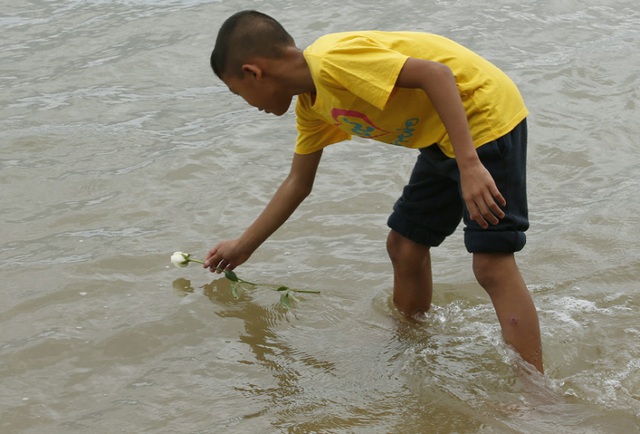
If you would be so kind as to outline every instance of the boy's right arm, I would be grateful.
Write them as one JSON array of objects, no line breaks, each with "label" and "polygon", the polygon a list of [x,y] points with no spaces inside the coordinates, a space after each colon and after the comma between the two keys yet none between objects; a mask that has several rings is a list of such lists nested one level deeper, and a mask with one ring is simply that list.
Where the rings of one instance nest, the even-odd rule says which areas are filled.
[{"label": "boy's right arm", "polygon": [[289,174],[285,179],[263,211],[238,239],[222,241],[209,251],[204,262],[204,268],[208,268],[213,272],[219,272],[224,269],[231,270],[245,262],[261,244],[279,228],[286,221],[305,198],[310,194],[322,153],[322,150],[306,155],[294,154]]}]

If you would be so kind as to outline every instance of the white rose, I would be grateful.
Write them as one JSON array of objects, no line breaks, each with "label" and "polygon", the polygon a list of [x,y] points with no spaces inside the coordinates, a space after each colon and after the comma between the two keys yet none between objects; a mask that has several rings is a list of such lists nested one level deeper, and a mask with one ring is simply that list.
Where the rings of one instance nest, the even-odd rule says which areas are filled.
[{"label": "white rose", "polygon": [[189,257],[190,255],[179,251],[172,253],[171,260],[172,264],[176,266],[177,267],[186,267],[190,261],[189,262]]}]

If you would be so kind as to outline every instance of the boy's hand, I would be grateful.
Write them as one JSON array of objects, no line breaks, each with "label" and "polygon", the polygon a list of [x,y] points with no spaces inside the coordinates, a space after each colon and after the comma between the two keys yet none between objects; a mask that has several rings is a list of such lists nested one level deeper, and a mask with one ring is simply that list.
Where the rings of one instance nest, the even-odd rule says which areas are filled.
[{"label": "boy's hand", "polygon": [[484,229],[488,228],[489,224],[496,225],[501,218],[504,218],[505,214],[499,206],[506,206],[506,201],[497,188],[492,177],[486,168],[479,161],[467,167],[460,169],[462,195],[470,215],[471,220],[475,221]]},{"label": "boy's hand", "polygon": [[203,268],[209,268],[211,272],[219,273],[223,270],[232,270],[246,261],[250,257],[253,252],[246,249],[241,246],[239,240],[227,240],[219,243],[209,251],[204,261]]},{"label": "boy's hand", "polygon": [[486,229],[491,224],[495,225],[504,214],[499,205],[506,206],[506,201],[498,190],[492,177],[480,161],[477,155],[463,104],[461,102],[460,95],[453,72],[446,65],[421,59],[409,58],[406,62],[398,77],[396,85],[400,87],[423,89],[433,104],[449,135],[460,171],[462,195],[472,220],[476,221],[480,226]]}]

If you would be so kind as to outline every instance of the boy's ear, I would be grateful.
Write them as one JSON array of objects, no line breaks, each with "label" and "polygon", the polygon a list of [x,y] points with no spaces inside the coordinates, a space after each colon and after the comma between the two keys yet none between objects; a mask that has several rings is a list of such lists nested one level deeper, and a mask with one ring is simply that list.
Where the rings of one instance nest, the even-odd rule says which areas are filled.
[{"label": "boy's ear", "polygon": [[254,64],[244,64],[242,67],[243,72],[245,75],[245,77],[261,78],[263,74],[263,72],[261,68]]}]

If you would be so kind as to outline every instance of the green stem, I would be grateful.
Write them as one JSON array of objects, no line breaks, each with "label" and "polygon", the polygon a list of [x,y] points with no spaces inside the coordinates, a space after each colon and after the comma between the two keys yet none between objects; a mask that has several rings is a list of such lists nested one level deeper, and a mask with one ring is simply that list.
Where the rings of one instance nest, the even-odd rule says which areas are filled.
[{"label": "green stem", "polygon": [[215,267],[215,270],[220,271],[225,274],[225,275],[229,280],[233,281],[233,279],[230,279],[227,273],[232,273],[238,283],[242,283],[247,284],[254,286],[258,286],[258,284],[244,280],[238,277],[233,271],[222,269],[218,267]]},{"label": "green stem", "polygon": [[[320,291],[314,290],[303,290],[288,288],[291,291],[295,293],[318,294],[320,294]],[[247,284],[254,286],[259,286],[259,284],[247,281],[240,278],[234,273],[234,275],[237,279],[237,282]],[[190,262],[196,262],[194,263],[204,264],[204,262],[198,259],[188,258],[187,260]],[[223,273],[224,273],[227,278],[226,273],[230,271],[222,269],[216,266],[214,269]],[[274,290],[278,290],[275,287]]]}]

